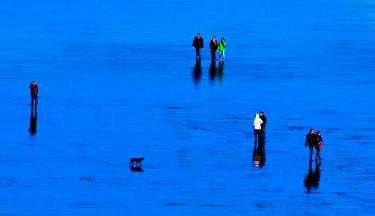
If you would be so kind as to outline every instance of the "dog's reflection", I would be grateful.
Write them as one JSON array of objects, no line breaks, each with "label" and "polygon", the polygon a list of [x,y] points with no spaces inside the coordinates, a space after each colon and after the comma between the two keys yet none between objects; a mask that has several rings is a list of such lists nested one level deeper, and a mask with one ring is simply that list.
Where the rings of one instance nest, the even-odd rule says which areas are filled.
[{"label": "dog's reflection", "polygon": [[142,162],[144,159],[143,157],[139,158],[131,158],[129,164],[129,166],[130,170],[138,172],[143,172],[142,165],[143,165]]},{"label": "dog's reflection", "polygon": [[265,146],[265,140],[263,139],[259,139],[259,141],[258,145],[255,145],[253,151],[253,165],[256,167],[261,168],[265,166],[266,159]]},{"label": "dog's reflection", "polygon": [[35,135],[37,131],[37,108],[36,106],[32,106],[31,109],[30,120],[30,124],[29,131],[31,135]]},{"label": "dog's reflection", "polygon": [[320,161],[316,161],[315,164],[315,170],[313,170],[312,163],[311,159],[310,161],[309,159],[309,169],[307,174],[305,174],[304,180],[304,184],[306,188],[308,193],[312,191],[311,190],[319,187],[320,177],[321,174],[320,169],[321,162]]}]

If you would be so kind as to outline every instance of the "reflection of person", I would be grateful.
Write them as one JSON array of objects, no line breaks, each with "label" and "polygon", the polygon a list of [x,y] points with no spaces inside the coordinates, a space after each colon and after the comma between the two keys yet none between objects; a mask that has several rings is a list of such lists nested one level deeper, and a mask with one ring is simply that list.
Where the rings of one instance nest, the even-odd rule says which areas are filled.
[{"label": "reflection of person", "polygon": [[225,56],[225,50],[226,42],[224,38],[225,37],[221,37],[221,39],[218,46],[219,52],[219,60],[220,62],[224,62]]},{"label": "reflection of person", "polygon": [[38,86],[36,82],[37,81],[31,81],[33,82],[29,85],[31,96],[31,104],[33,105],[37,105],[38,103]]},{"label": "reflection of person", "polygon": [[35,107],[35,109],[33,108],[31,109],[30,122],[30,126],[29,130],[30,134],[34,135],[35,133],[36,135],[37,127],[37,111]]},{"label": "reflection of person", "polygon": [[316,160],[321,160],[320,152],[323,144],[323,141],[320,131],[317,131],[315,144],[316,152]]},{"label": "reflection of person", "polygon": [[312,165],[312,161],[309,161],[309,170],[307,175],[305,175],[304,182],[305,186],[307,190],[307,192],[310,192],[312,188],[318,188],[320,180],[320,175],[321,175],[320,171],[320,167],[321,163],[320,162],[316,162],[315,165],[315,170],[313,170]]},{"label": "reflection of person", "polygon": [[255,144],[259,142],[259,140],[261,137],[261,125],[263,122],[259,116],[258,112],[257,114],[256,112],[255,118],[253,123],[254,133],[254,142]]},{"label": "reflection of person", "polygon": [[202,37],[201,38],[200,33],[197,33],[197,34],[193,41],[192,46],[192,47],[196,49],[196,57],[197,61],[200,61],[201,57],[200,56],[200,49],[204,47],[204,41]]},{"label": "reflection of person", "polygon": [[316,142],[316,135],[314,133],[314,129],[310,129],[310,132],[306,135],[305,144],[305,149],[308,146],[310,150],[310,161],[312,160],[313,150],[314,146],[315,148]]},{"label": "reflection of person", "polygon": [[266,135],[265,136],[266,130],[266,126],[267,120],[266,116],[265,116],[263,111],[262,111],[258,114],[260,114],[260,118],[262,119],[263,123],[261,124],[262,134],[262,138],[265,139]]},{"label": "reflection of person", "polygon": [[254,150],[253,153],[253,164],[256,168],[257,167],[261,168],[265,166],[266,159],[265,152],[261,150]]},{"label": "reflection of person", "polygon": [[216,61],[216,52],[218,48],[217,40],[216,40],[215,36],[213,36],[210,42],[211,57],[211,61],[213,62]]}]

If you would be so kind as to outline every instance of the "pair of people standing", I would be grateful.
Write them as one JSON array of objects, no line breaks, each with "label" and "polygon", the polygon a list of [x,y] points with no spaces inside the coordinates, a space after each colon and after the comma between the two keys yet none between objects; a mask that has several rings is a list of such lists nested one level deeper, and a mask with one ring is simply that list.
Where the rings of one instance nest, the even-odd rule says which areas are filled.
[{"label": "pair of people standing", "polygon": [[317,160],[321,160],[320,152],[322,148],[323,142],[323,140],[320,131],[317,131],[316,135],[314,129],[310,129],[309,133],[306,135],[305,144],[305,148],[308,146],[310,150],[310,155],[309,160],[312,161],[313,150],[315,147],[316,151],[316,155],[315,159]]},{"label": "pair of people standing", "polygon": [[259,113],[256,113],[255,118],[253,122],[254,134],[254,142],[255,144],[260,142],[262,141],[264,142],[266,136],[265,135],[267,119],[263,112],[262,111],[258,114]]},{"label": "pair of people standing", "polygon": [[[221,63],[224,63],[225,53],[226,42],[223,36],[218,44],[215,36],[213,36],[210,42],[211,60],[212,62],[216,62],[216,53],[218,49],[219,51],[219,58]],[[204,46],[204,41],[202,37],[201,38],[200,33],[197,33],[197,34],[193,41],[192,46],[192,47],[196,49],[196,60],[199,61],[201,60],[200,49],[202,49]]]}]

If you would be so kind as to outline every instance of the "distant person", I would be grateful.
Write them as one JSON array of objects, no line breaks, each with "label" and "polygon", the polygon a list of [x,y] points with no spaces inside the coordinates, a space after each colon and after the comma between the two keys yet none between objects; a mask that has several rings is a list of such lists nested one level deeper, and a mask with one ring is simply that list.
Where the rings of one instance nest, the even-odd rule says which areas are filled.
[{"label": "distant person", "polygon": [[316,160],[321,160],[320,152],[322,148],[323,143],[323,139],[321,135],[320,131],[317,131],[316,138]]},{"label": "distant person", "polygon": [[255,118],[253,123],[254,133],[254,142],[255,144],[259,143],[259,141],[261,138],[261,125],[263,122],[259,116],[258,112],[257,114],[256,112]]},{"label": "distant person", "polygon": [[193,41],[192,46],[192,47],[196,49],[196,60],[199,61],[201,60],[200,51],[200,49],[204,47],[204,41],[202,37],[201,38],[200,33],[197,33],[197,34]]},{"label": "distant person", "polygon": [[38,86],[36,82],[37,81],[31,81],[33,82],[29,85],[31,96],[31,104],[32,106],[36,106],[38,103]]},{"label": "distant person", "polygon": [[216,39],[215,36],[213,36],[210,42],[211,57],[211,61],[214,62],[216,61],[216,53],[218,49],[218,44]]},{"label": "distant person", "polygon": [[306,135],[305,144],[305,149],[308,146],[310,150],[310,156],[309,160],[312,161],[313,149],[316,145],[316,135],[314,133],[314,129],[310,129],[310,132]]},{"label": "distant person", "polygon": [[262,137],[264,140],[266,136],[265,132],[266,134],[266,126],[267,120],[266,116],[265,116],[263,111],[262,111],[258,114],[260,114],[260,117],[263,123],[261,125],[262,133]]},{"label": "distant person", "polygon": [[222,63],[224,63],[225,56],[225,52],[226,42],[224,38],[225,37],[221,37],[221,38],[220,42],[218,46],[219,52],[219,61]]}]

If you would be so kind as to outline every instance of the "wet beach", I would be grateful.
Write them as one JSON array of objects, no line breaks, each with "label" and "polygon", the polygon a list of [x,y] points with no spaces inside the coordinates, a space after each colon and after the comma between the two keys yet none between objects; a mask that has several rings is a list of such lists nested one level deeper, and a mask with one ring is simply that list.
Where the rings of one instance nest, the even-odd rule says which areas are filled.
[{"label": "wet beach", "polygon": [[[217,1],[213,2],[192,0],[177,3],[169,0],[135,2],[125,0],[52,2],[40,0],[34,2],[5,0],[0,3],[0,90],[3,94],[0,110],[2,124],[0,132],[3,141],[0,147],[0,215],[272,215],[374,215],[375,188],[374,153],[375,111],[374,93],[375,3],[367,0],[318,1]],[[310,128],[320,130],[324,139],[321,165],[308,161],[308,149],[304,148],[305,136]],[[254,152],[252,123],[255,113],[263,110],[268,119],[264,153]],[[212,35],[224,36],[227,41],[225,65],[211,64],[208,46]],[[201,65],[195,65],[195,51],[190,47],[196,32],[200,32],[205,41]],[[39,83],[39,100],[37,110],[31,110],[28,86],[33,79]],[[144,157],[142,173],[128,169],[131,157]]]}]

